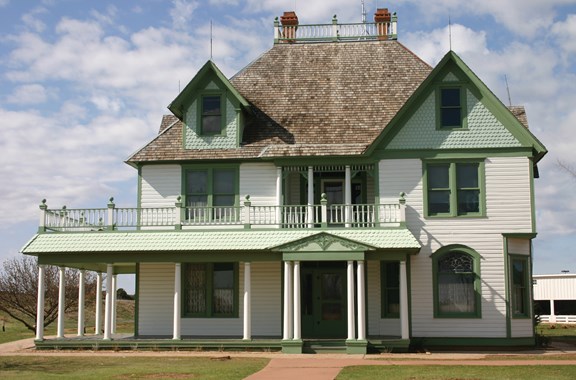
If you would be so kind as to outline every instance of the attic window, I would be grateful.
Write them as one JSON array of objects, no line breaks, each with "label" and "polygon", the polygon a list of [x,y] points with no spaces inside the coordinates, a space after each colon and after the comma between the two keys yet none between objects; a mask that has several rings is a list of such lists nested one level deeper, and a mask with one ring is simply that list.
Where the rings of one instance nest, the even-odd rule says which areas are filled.
[{"label": "attic window", "polygon": [[221,97],[218,95],[211,95],[202,97],[201,124],[201,135],[220,135],[222,131],[222,118]]},{"label": "attic window", "polygon": [[439,91],[438,101],[439,107],[439,128],[464,128],[464,117],[465,111],[463,105],[465,104],[463,96],[463,90],[459,87],[450,87],[446,88],[440,88]]}]

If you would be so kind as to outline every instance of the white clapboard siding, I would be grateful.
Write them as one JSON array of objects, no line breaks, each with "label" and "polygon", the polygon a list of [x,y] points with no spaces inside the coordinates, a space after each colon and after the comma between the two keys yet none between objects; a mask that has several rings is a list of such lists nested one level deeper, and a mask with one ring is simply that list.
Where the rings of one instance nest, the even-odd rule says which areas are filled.
[{"label": "white clapboard siding", "polygon": [[139,307],[138,314],[139,318],[138,325],[138,330],[140,335],[173,335],[173,315],[174,283],[175,267],[173,263],[141,263],[140,266],[138,290],[138,301]]},{"label": "white clapboard siding", "polygon": [[512,319],[511,326],[511,337],[513,338],[532,337],[534,333],[533,330],[533,320],[530,318],[526,318],[522,319]]},{"label": "white clapboard siding", "polygon": [[150,207],[174,207],[177,198],[181,192],[181,167],[178,165],[146,165],[142,167],[141,177],[142,175],[141,196],[141,207],[145,208]]},{"label": "white clapboard siding", "polygon": [[557,274],[555,275],[533,275],[534,282],[533,289],[535,300],[576,300],[576,274]]},{"label": "white clapboard siding", "polygon": [[278,203],[276,195],[276,168],[274,164],[270,163],[245,163],[240,165],[240,196],[242,201],[246,195],[249,195],[253,205],[277,205]]},{"label": "white clapboard siding", "polygon": [[[503,256],[503,240],[502,233],[525,232],[532,232],[530,193],[530,161],[524,157],[498,157],[485,159],[487,218],[423,218],[423,205],[422,161],[415,159],[391,160],[382,160],[379,166],[380,191],[381,201],[386,202],[397,198],[399,192],[406,192],[407,208],[407,226],[421,243],[422,248],[419,254],[411,258],[412,314],[412,335],[418,337],[506,337],[505,308],[505,278]],[[482,319],[450,319],[434,318],[433,309],[432,269],[430,255],[441,247],[451,244],[464,244],[475,250],[481,255]],[[517,334],[529,334],[528,330]],[[518,329],[524,328],[520,324]]]},{"label": "white clapboard siding", "polygon": [[282,275],[281,273],[282,263],[278,262],[252,262],[251,267],[252,279],[251,283],[252,293],[252,333],[254,337],[261,336],[281,336],[282,322]]},{"label": "white clapboard siding", "polygon": [[367,313],[368,321],[368,335],[373,336],[401,336],[400,322],[399,318],[381,318],[381,290],[380,267],[380,261],[367,261],[367,283],[372,285],[367,287],[367,303],[368,309]]}]

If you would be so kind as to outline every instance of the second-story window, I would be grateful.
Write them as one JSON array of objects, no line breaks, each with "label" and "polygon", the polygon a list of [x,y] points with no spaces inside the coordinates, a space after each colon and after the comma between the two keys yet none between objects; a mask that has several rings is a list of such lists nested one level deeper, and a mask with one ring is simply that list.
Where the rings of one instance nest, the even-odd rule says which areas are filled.
[{"label": "second-story window", "polygon": [[230,221],[234,220],[237,216],[235,206],[237,202],[238,177],[237,168],[231,167],[218,168],[192,169],[186,170],[186,180],[185,185],[187,212],[187,220],[206,221],[217,219],[221,220],[226,219]]},{"label": "second-story window", "polygon": [[207,95],[202,97],[201,124],[201,135],[217,135],[221,134],[222,130],[222,116],[221,97],[218,95]]}]

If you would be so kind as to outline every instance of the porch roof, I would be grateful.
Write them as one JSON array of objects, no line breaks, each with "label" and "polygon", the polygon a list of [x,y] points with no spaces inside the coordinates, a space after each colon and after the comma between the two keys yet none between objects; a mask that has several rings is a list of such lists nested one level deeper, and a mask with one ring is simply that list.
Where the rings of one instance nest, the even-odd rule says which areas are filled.
[{"label": "porch roof", "polygon": [[41,233],[36,235],[22,248],[21,252],[29,255],[90,253],[105,252],[110,253],[133,252],[141,253],[152,252],[184,252],[231,251],[270,251],[274,248],[309,237],[320,234],[326,234],[349,240],[378,249],[405,249],[416,250],[421,248],[420,244],[408,229],[402,228],[392,229],[366,229],[356,230],[338,229],[310,230],[306,229],[300,230],[277,229],[273,230],[227,230],[217,231],[211,230],[155,231],[101,232],[57,233]]}]

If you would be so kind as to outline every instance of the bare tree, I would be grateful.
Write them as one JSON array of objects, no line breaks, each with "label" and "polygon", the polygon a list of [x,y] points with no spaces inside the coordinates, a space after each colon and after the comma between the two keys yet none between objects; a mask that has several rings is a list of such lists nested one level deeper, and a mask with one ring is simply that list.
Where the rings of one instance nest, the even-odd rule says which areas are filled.
[{"label": "bare tree", "polygon": [[[37,311],[38,271],[37,259],[27,256],[22,256],[17,258],[6,260],[3,264],[0,274],[0,309],[14,319],[22,323],[31,331],[35,331]],[[58,267],[46,266],[45,279],[44,327],[46,327],[57,319],[58,315],[59,275]],[[79,271],[74,269],[65,269],[65,303],[64,308],[65,312],[77,310],[78,302]],[[88,296],[95,293],[95,278],[94,274],[86,273],[86,289],[87,299],[94,298]]]},{"label": "bare tree", "polygon": [[558,159],[557,161],[557,165],[563,170],[573,177],[575,180],[576,178],[576,168],[573,166],[564,161]]}]

